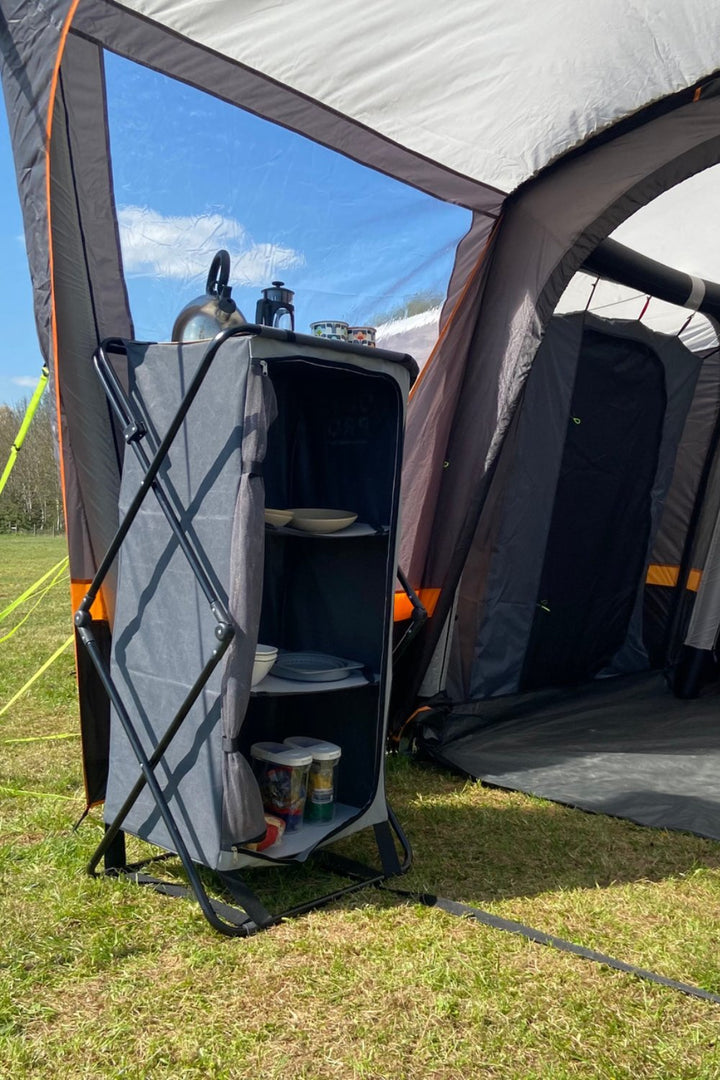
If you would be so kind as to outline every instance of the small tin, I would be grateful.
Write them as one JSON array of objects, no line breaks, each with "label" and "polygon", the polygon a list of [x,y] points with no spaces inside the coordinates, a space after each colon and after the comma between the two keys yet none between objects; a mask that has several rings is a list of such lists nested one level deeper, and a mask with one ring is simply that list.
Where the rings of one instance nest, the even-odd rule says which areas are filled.
[{"label": "small tin", "polygon": [[376,328],[371,326],[350,326],[348,329],[348,341],[370,347],[376,347]]},{"label": "small tin", "polygon": [[310,323],[310,327],[312,335],[332,340],[343,341],[347,341],[348,337],[348,323],[340,320],[324,320]]}]

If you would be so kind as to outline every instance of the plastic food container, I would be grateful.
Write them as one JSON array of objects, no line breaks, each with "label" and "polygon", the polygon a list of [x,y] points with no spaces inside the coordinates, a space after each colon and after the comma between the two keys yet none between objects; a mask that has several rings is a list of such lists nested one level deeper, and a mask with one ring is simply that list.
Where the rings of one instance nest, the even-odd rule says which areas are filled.
[{"label": "plastic food container", "polygon": [[305,821],[309,823],[328,822],[333,820],[335,812],[338,764],[342,752],[340,747],[332,743],[303,736],[298,736],[285,739],[286,744],[313,755],[307,782],[307,795],[305,805]]},{"label": "plastic food container", "polygon": [[281,743],[271,742],[260,742],[252,745],[250,751],[254,771],[260,787],[264,810],[269,814],[279,817],[284,821],[286,832],[296,831],[302,824],[306,798],[308,772],[312,762],[312,755],[307,751]]}]

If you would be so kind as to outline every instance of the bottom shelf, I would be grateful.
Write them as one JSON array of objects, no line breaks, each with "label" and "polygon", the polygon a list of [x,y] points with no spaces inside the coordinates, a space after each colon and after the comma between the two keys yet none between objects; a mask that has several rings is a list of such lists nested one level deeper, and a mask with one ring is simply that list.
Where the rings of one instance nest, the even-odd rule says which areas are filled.
[{"label": "bottom shelf", "polygon": [[[284,835],[281,841],[261,853],[264,857],[282,859],[295,856],[316,846],[331,832],[360,813],[359,808],[339,803],[335,804],[335,815],[332,821],[319,823],[305,823],[297,830]],[[248,856],[255,853],[247,852]]]}]

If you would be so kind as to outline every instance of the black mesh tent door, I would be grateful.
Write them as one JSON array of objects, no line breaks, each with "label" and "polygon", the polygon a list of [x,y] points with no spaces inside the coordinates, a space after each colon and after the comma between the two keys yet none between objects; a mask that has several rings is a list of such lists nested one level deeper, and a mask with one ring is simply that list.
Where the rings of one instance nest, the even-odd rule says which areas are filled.
[{"label": "black mesh tent door", "polygon": [[586,330],[582,342],[538,595],[538,602],[523,669],[522,689],[571,684],[591,679],[608,664],[623,644],[646,563],[651,524],[651,491],[656,475],[667,402],[663,365],[648,344]]},{"label": "black mesh tent door", "polygon": [[658,335],[636,322],[603,320],[589,313],[554,317],[529,375],[522,400],[498,460],[497,489],[492,489],[474,541],[473,562],[481,572],[467,573],[460,590],[458,629],[449,689],[451,700],[479,700],[544,685],[569,685],[593,676],[612,662],[621,671],[647,668],[648,656],[643,641],[643,607],[646,573],[654,541],[662,529],[663,515],[688,412],[692,403],[701,362],[674,338]]}]

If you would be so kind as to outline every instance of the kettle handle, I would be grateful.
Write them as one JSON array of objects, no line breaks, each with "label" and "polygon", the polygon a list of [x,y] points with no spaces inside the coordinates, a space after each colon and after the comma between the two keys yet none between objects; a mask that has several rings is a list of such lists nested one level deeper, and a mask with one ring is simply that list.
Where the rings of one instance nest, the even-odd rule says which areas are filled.
[{"label": "kettle handle", "polygon": [[223,296],[227,288],[230,270],[230,254],[225,250],[221,248],[214,256],[210,266],[206,286],[206,292],[210,295],[218,295]]}]

